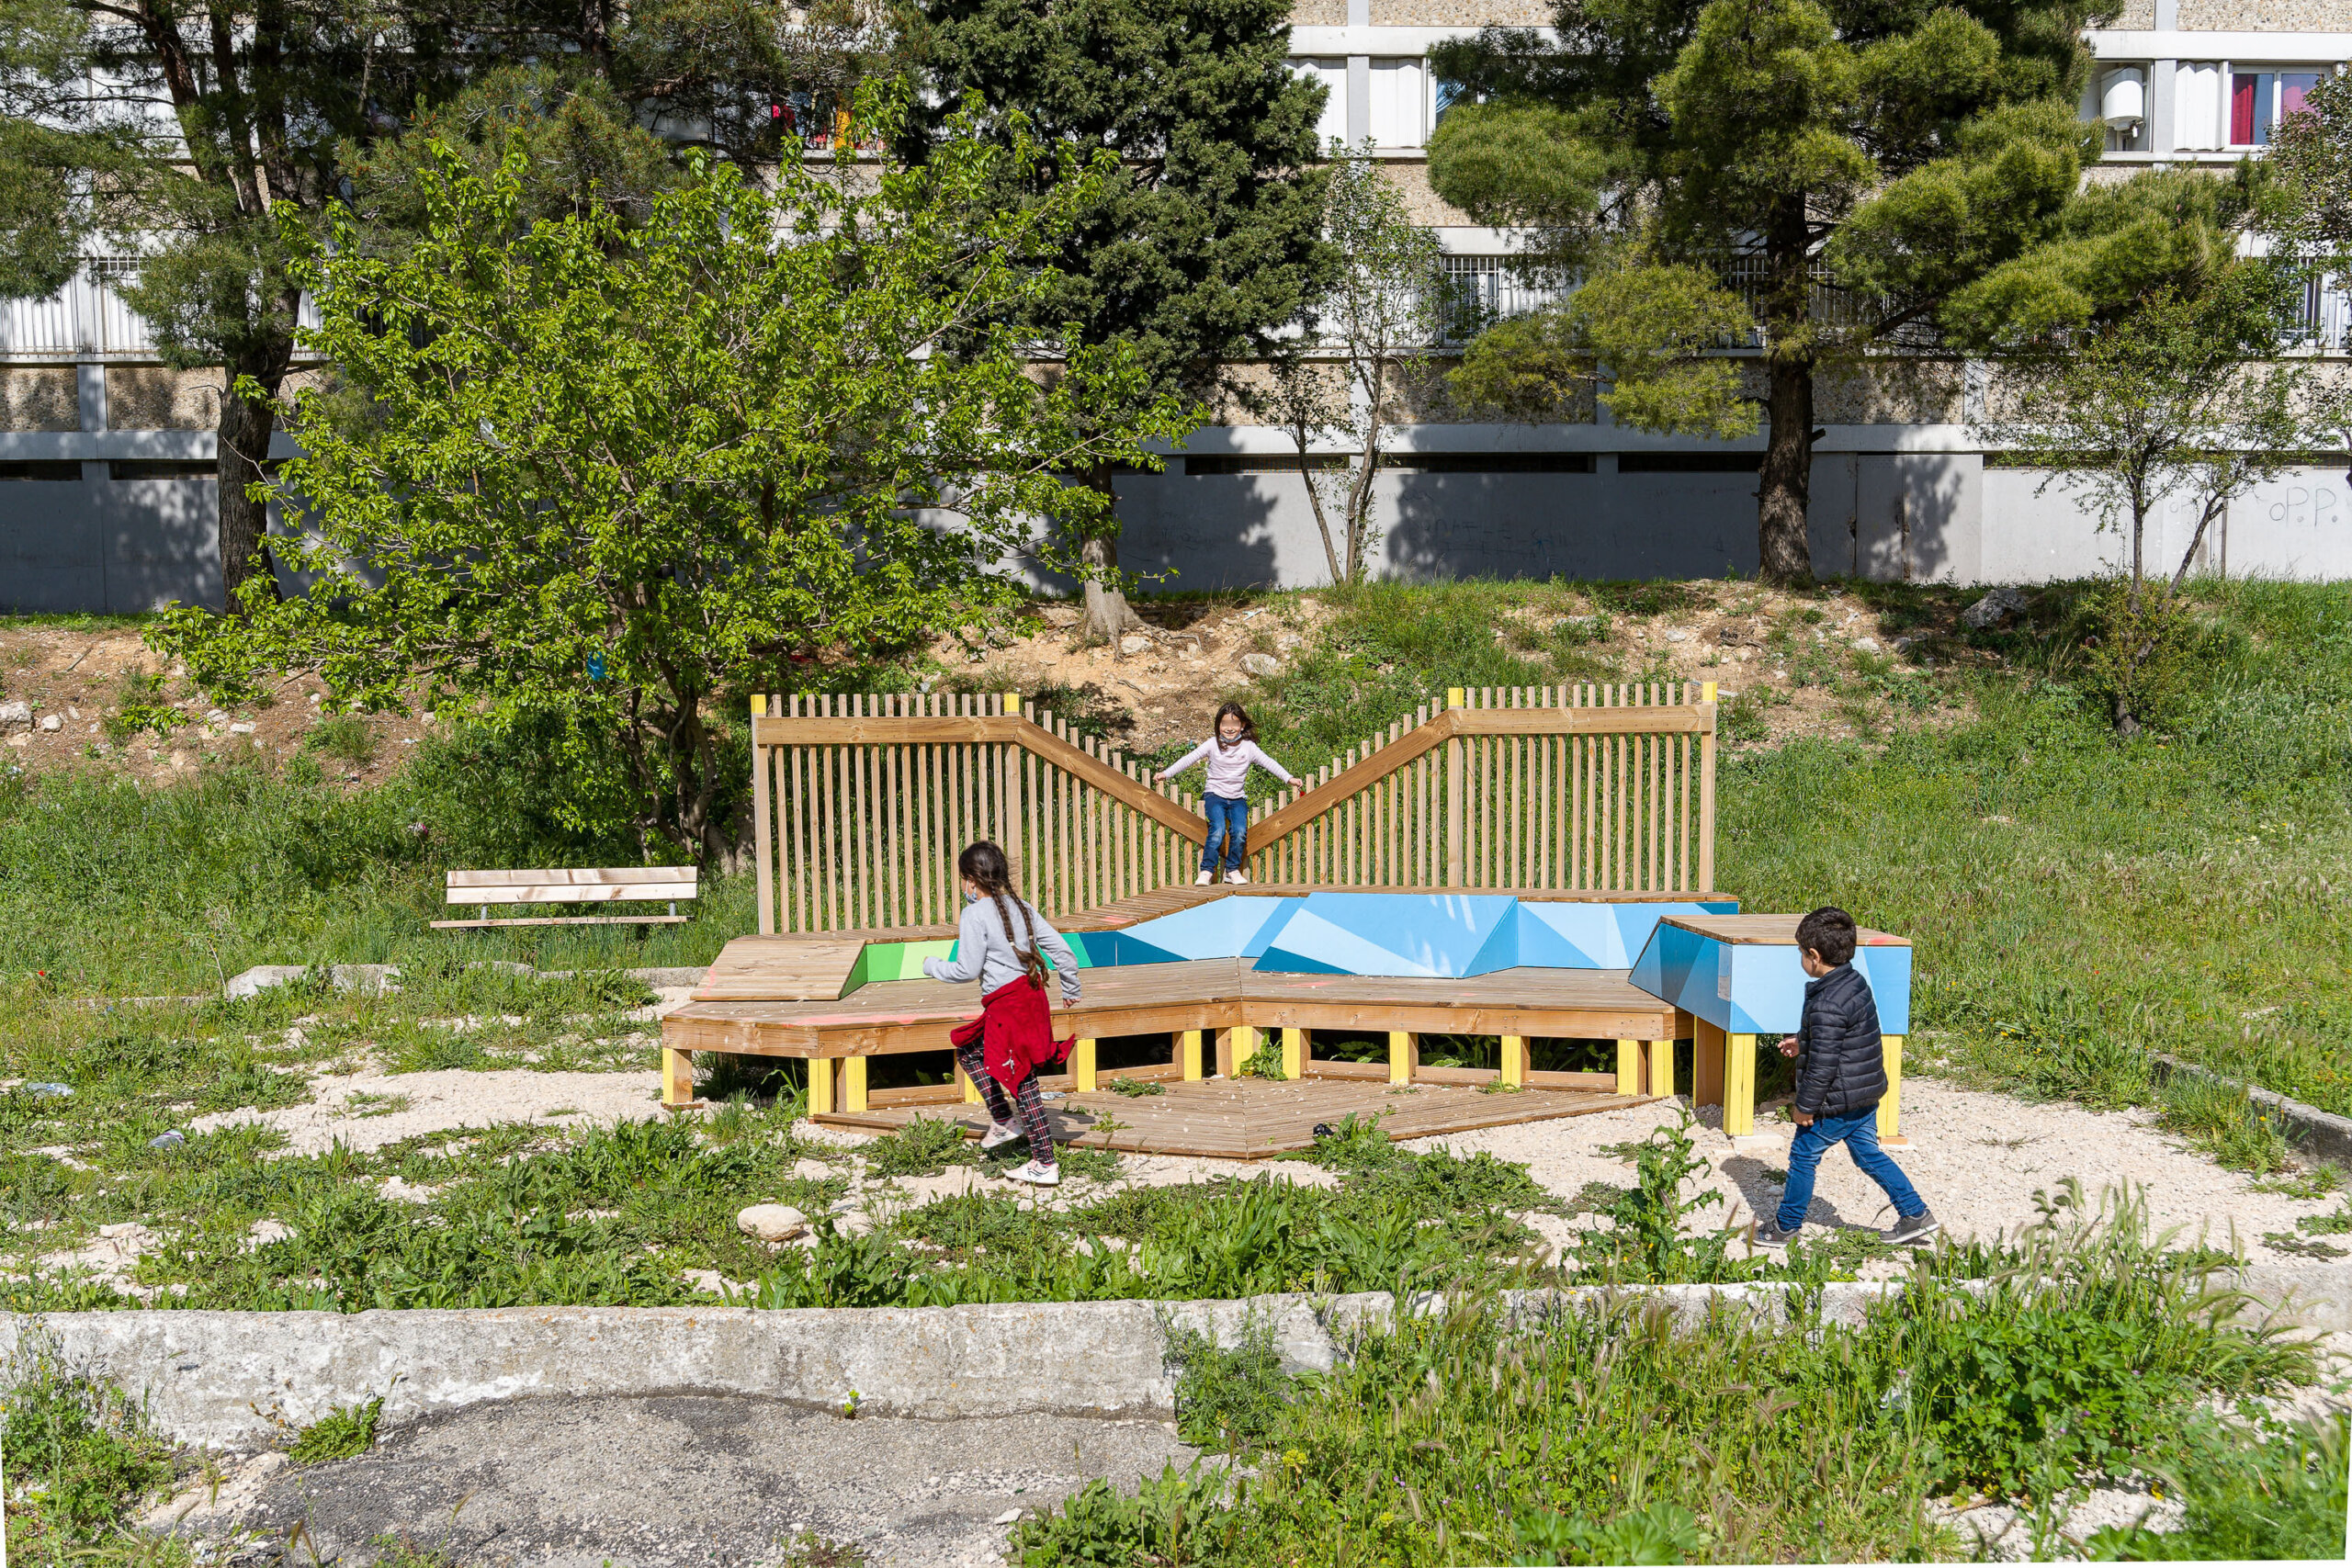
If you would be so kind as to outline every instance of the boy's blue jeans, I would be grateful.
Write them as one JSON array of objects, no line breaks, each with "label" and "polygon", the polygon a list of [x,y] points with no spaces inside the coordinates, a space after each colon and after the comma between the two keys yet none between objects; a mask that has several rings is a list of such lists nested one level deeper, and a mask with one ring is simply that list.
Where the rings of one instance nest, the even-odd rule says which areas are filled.
[{"label": "boy's blue jeans", "polygon": [[1249,810],[1247,799],[1225,797],[1215,794],[1204,794],[1204,802],[1208,829],[1199,866],[1204,872],[1216,869],[1221,838],[1224,845],[1227,870],[1239,870],[1245,864]]},{"label": "boy's blue jeans", "polygon": [[1817,1167],[1825,1153],[1833,1145],[1844,1142],[1856,1166],[1885,1190],[1900,1216],[1908,1218],[1925,1213],[1928,1207],[1894,1160],[1878,1145],[1875,1105],[1850,1114],[1833,1118],[1816,1117],[1813,1123],[1797,1129],[1790,1150],[1787,1182],[1775,1222],[1783,1233],[1793,1233],[1802,1224],[1812,1200]]}]

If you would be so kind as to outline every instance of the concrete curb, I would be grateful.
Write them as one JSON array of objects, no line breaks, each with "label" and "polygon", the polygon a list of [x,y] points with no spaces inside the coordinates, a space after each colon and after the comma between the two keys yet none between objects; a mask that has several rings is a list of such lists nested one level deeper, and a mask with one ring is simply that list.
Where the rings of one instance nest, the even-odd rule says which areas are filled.
[{"label": "concrete curb", "polygon": [[[109,1382],[145,1402],[160,1431],[178,1444],[230,1448],[263,1447],[338,1408],[382,1396],[388,1423],[497,1399],[673,1394],[741,1395],[837,1411],[854,1395],[861,1413],[934,1419],[1044,1414],[1164,1420],[1174,1416],[1174,1376],[1164,1357],[1170,1329],[1194,1329],[1229,1348],[1255,1321],[1269,1327],[1288,1371],[1330,1371],[1358,1336],[1396,1313],[1388,1292],[1321,1298],[1288,1294],[1216,1303],[1041,1303],[920,1309],[560,1308],[281,1314],[162,1310],[0,1315],[0,1382],[21,1359],[48,1348],[67,1370]],[[1679,1333],[1698,1331],[1723,1311],[1782,1321],[1797,1288],[1783,1283],[1510,1292],[1504,1310],[1521,1326],[1612,1305],[1662,1310]],[[2250,1265],[2232,1281],[2288,1321],[2327,1333],[2352,1330],[2352,1266]],[[1827,1285],[1821,1293],[1824,1320],[1852,1327],[1905,1286],[1877,1281]],[[1442,1297],[1409,1300],[1413,1313],[1442,1311]]]},{"label": "concrete curb", "polygon": [[2151,1055],[2159,1075],[2192,1077],[2246,1094],[2253,1102],[2268,1109],[2284,1126],[2290,1141],[2299,1145],[2314,1156],[2352,1168],[2352,1118],[2338,1116],[2262,1088],[2212,1072],[2206,1068],[2160,1053]]}]

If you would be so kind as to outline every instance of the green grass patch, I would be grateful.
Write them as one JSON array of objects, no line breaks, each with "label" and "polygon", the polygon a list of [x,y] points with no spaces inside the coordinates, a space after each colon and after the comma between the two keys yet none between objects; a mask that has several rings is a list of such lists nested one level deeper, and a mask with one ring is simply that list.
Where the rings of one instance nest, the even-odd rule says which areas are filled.
[{"label": "green grass patch", "polygon": [[288,1458],[297,1464],[311,1464],[355,1458],[372,1448],[384,1400],[379,1396],[359,1404],[336,1408],[315,1423],[302,1429],[288,1450]]}]

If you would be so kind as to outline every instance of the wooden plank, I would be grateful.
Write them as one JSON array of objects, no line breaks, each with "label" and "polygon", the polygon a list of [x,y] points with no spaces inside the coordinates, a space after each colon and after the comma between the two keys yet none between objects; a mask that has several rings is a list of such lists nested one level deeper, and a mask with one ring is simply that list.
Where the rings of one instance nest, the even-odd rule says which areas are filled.
[{"label": "wooden plank", "polygon": [[692,1103],[696,1098],[691,1052],[666,1047],[662,1052],[662,1103],[668,1107]]},{"label": "wooden plank", "polygon": [[1728,1136],[1741,1136],[1753,1133],[1758,1037],[1755,1033],[1729,1033],[1724,1039],[1724,1113],[1722,1131]]},{"label": "wooden plank", "polygon": [[[447,888],[479,889],[520,886],[556,886],[598,887],[649,883],[694,885],[698,879],[698,868],[690,865],[606,868],[561,868],[533,870],[450,870],[447,874]],[[480,902],[477,897],[469,897],[460,902]]]},{"label": "wooden plank", "polygon": [[855,717],[812,719],[781,718],[753,720],[755,746],[815,745],[837,747],[920,743],[969,747],[987,742],[1011,742],[1196,843],[1206,841],[1206,819],[1166,798],[1043,727],[1012,716],[963,715],[905,718]]},{"label": "wooden plank", "polygon": [[1905,1035],[1882,1035],[1883,1060],[1888,1089],[1880,1101],[1876,1115],[1876,1129],[1882,1140],[1901,1137],[1900,1117],[1903,1060]]},{"label": "wooden plank", "polygon": [[729,942],[706,973],[702,983],[692,995],[695,1000],[828,1000],[842,998],[865,943],[861,939],[825,935],[821,936],[745,936]]},{"label": "wooden plank", "polygon": [[1405,1085],[1414,1081],[1419,1065],[1418,1037],[1410,1032],[1394,1031],[1388,1032],[1388,1077],[1391,1084]]},{"label": "wooden plank", "polygon": [[678,882],[646,882],[620,885],[580,885],[559,882],[515,884],[448,890],[444,897],[451,905],[515,905],[547,903],[587,903],[690,901],[696,897],[697,885],[691,881]]},{"label": "wooden plank", "polygon": [[1674,1093],[1676,1041],[1670,1037],[1646,1041],[1646,1064],[1649,1077],[1648,1092],[1652,1097],[1660,1099],[1670,1098]]},{"label": "wooden plank", "polygon": [[685,924],[691,919],[691,916],[646,913],[611,916],[546,917],[439,920],[428,922],[429,929],[474,929],[511,927],[618,924]]},{"label": "wooden plank", "polygon": [[[1796,929],[1803,917],[1792,914],[1739,914],[1734,915],[1669,916],[1660,921],[1726,944],[1793,946]],[[1910,939],[1862,927],[1856,934],[1859,946],[1911,946]]]},{"label": "wooden plank", "polygon": [[[755,866],[756,931],[769,934],[775,931],[774,862],[775,824],[773,819],[770,784],[772,754],[754,750],[752,757]],[[756,694],[750,698],[751,716],[754,721],[765,715],[766,696]]]}]

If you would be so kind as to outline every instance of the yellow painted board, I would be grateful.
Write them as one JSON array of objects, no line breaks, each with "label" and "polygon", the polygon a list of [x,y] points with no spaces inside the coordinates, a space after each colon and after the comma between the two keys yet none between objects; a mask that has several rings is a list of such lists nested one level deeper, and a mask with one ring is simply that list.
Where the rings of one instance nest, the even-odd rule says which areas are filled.
[{"label": "yellow painted board", "polygon": [[1500,1067],[1500,1081],[1507,1087],[1524,1087],[1529,1065],[1529,1048],[1526,1036],[1506,1035],[1501,1037]]},{"label": "yellow painted board", "polygon": [[1090,1038],[1081,1038],[1075,1041],[1069,1061],[1069,1071],[1074,1080],[1076,1092],[1093,1092],[1096,1088],[1096,1041]]},{"label": "yellow painted board", "polygon": [[831,1058],[814,1057],[808,1060],[808,1108],[810,1116],[832,1113],[836,1103],[835,1096],[836,1061]]},{"label": "yellow painted board", "polygon": [[690,1104],[696,1099],[691,1051],[683,1049],[663,1048],[662,1104],[673,1106]]},{"label": "yellow painted board", "polygon": [[1411,1032],[1389,1032],[1388,1036],[1389,1066],[1389,1081],[1396,1085],[1411,1084],[1418,1070],[1418,1036]]},{"label": "yellow painted board", "polygon": [[862,1114],[867,1111],[867,1069],[869,1058],[864,1055],[854,1055],[844,1059],[842,1070],[842,1110],[846,1114]]},{"label": "yellow painted board", "polygon": [[1179,1032],[1179,1059],[1183,1082],[1200,1081],[1203,1077],[1203,1031],[1192,1030]]},{"label": "yellow painted board", "polygon": [[1883,1066],[1888,1084],[1887,1091],[1880,1102],[1876,1116],[1877,1131],[1882,1139],[1898,1137],[1901,1133],[1900,1115],[1902,1065],[1905,1037],[1901,1035],[1882,1035]]},{"label": "yellow painted board", "polygon": [[1754,1131],[1754,1110],[1758,1036],[1752,1033],[1736,1033],[1725,1035],[1724,1087],[1724,1132],[1730,1136],[1747,1135]]},{"label": "yellow painted board", "polygon": [[1649,1095],[1669,1099],[1674,1093],[1674,1073],[1677,1041],[1667,1039],[1647,1042],[1648,1055]]},{"label": "yellow painted board", "polygon": [[983,1104],[983,1098],[977,1085],[964,1070],[959,1063],[956,1070],[956,1080],[961,1093],[963,1102],[968,1104]]},{"label": "yellow painted board", "polygon": [[1298,1028],[1285,1027],[1282,1032],[1282,1066],[1285,1078],[1295,1081],[1303,1076],[1306,1050],[1305,1030]]},{"label": "yellow painted board", "polygon": [[1617,1041],[1616,1077],[1616,1092],[1627,1095],[1639,1095],[1645,1092],[1645,1068],[1643,1043],[1636,1040],[1622,1039]]}]

